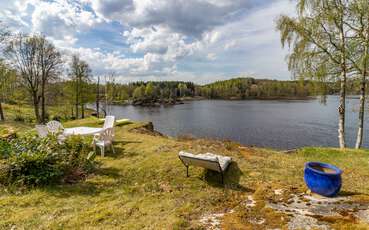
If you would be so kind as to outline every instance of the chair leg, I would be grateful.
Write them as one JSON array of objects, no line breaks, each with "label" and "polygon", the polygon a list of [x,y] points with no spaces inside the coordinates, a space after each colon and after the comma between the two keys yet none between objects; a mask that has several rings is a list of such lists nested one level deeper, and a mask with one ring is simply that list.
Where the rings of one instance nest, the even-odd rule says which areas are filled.
[{"label": "chair leg", "polygon": [[115,155],[115,150],[113,144],[111,144],[111,148],[114,155]]},{"label": "chair leg", "polygon": [[104,157],[104,146],[99,147],[101,148],[101,157]]}]

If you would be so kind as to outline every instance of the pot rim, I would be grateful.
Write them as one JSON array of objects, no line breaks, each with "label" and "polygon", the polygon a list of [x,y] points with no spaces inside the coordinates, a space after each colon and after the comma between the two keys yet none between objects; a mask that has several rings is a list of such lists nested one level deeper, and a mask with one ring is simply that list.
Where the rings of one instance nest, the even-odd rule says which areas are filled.
[{"label": "pot rim", "polygon": [[[314,172],[323,175],[340,175],[344,172],[342,170],[335,166],[331,164],[319,162],[309,162],[305,163],[305,168],[308,168]],[[336,172],[324,172],[313,168],[314,165],[317,165],[321,167],[330,169],[334,171]]]}]

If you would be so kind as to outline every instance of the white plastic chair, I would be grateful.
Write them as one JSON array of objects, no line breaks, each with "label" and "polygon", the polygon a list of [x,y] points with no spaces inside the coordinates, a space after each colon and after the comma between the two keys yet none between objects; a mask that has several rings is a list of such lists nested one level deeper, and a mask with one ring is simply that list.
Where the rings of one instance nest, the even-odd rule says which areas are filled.
[{"label": "white plastic chair", "polygon": [[46,124],[48,131],[49,132],[54,135],[59,133],[63,131],[64,129],[64,128],[60,122],[53,120],[51,121]]},{"label": "white plastic chair", "polygon": [[105,119],[103,127],[103,129],[112,128],[114,127],[115,117],[116,116],[106,116]]},{"label": "white plastic chair", "polygon": [[115,116],[106,116],[105,119],[103,127],[103,130],[111,128],[112,130],[112,137],[114,138],[115,135],[114,130]]},{"label": "white plastic chair", "polygon": [[98,146],[100,148],[101,152],[101,156],[104,157],[105,153],[105,147],[106,147],[110,146],[113,153],[114,155],[115,153],[115,151],[113,145],[113,141],[114,137],[113,128],[105,128],[101,133],[97,134],[95,134],[93,139],[94,151],[96,151],[96,146]]},{"label": "white plastic chair", "polygon": [[43,138],[47,137],[48,133],[48,130],[46,126],[44,125],[36,125],[35,127],[39,137],[42,138]]}]

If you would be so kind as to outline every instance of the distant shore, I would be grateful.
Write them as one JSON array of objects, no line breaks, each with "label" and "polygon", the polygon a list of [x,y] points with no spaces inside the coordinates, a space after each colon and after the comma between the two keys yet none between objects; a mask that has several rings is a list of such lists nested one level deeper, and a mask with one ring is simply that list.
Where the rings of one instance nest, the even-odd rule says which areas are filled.
[{"label": "distant shore", "polygon": [[237,101],[250,100],[292,100],[290,101],[297,100],[313,100],[317,98],[317,96],[306,96],[302,97],[292,96],[284,96],[262,97],[256,97],[240,98],[236,97],[226,98],[209,98],[197,96],[198,97],[187,97],[172,99],[156,99],[134,100],[128,100],[120,102],[112,102],[111,105],[129,105],[136,106],[151,107],[162,106],[162,105],[166,106],[183,104],[186,102],[190,101],[213,100]]}]

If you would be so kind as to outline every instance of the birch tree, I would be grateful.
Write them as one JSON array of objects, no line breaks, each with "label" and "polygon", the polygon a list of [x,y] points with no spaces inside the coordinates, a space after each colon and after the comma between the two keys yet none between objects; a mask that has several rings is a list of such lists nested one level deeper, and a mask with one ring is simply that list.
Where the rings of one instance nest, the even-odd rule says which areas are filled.
[{"label": "birch tree", "polygon": [[86,97],[85,93],[86,83],[90,81],[91,74],[91,70],[89,66],[86,61],[80,60],[80,59],[77,55],[73,55],[72,57],[72,61],[70,65],[70,72],[69,74],[71,79],[74,84],[75,92],[74,91],[75,97],[75,112],[77,120],[79,117],[79,109],[81,109],[81,117],[84,118],[84,108],[86,101]]},{"label": "birch tree", "polygon": [[[339,148],[346,148],[345,135],[346,80],[350,69],[348,63],[350,56],[348,49],[348,43],[346,36],[348,27],[345,24],[347,17],[348,0],[299,0],[297,7],[298,16],[294,18],[284,15],[280,16],[277,22],[277,29],[280,30],[282,46],[288,44],[292,49],[288,58],[290,69],[297,70],[298,73],[304,72],[304,65],[315,67],[315,70],[319,73],[318,77],[338,77],[340,83],[339,104],[338,111],[339,116],[338,129]],[[312,78],[316,78],[316,74],[311,74],[314,70],[306,69]]]},{"label": "birch tree", "polygon": [[359,110],[358,125],[357,136],[355,146],[357,149],[362,146],[364,130],[364,116],[365,110],[366,84],[368,72],[369,64],[369,2],[366,0],[352,0],[350,6],[350,19],[345,23],[347,27],[349,27],[351,31],[349,39],[353,40],[351,48],[355,54],[355,58],[351,58],[352,65],[356,72],[359,76],[360,86],[360,95]]}]

